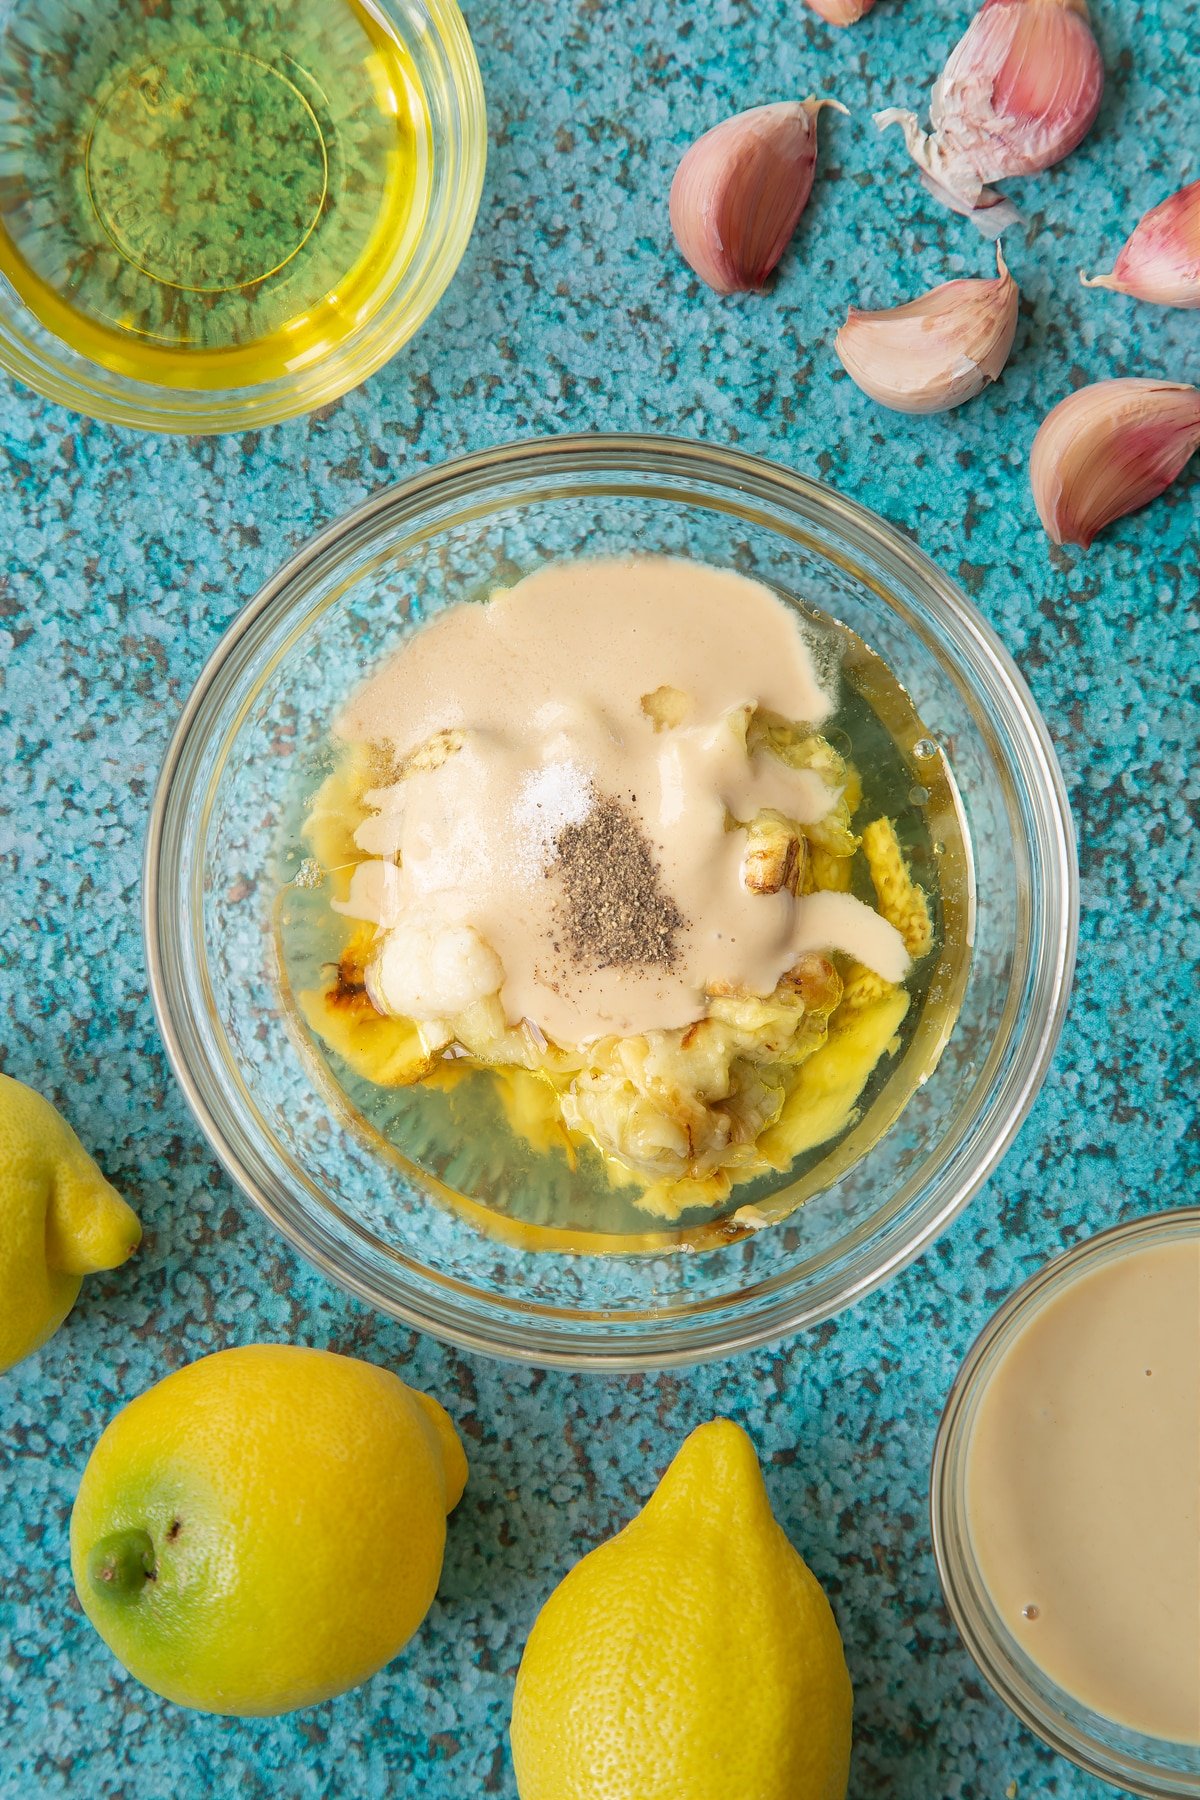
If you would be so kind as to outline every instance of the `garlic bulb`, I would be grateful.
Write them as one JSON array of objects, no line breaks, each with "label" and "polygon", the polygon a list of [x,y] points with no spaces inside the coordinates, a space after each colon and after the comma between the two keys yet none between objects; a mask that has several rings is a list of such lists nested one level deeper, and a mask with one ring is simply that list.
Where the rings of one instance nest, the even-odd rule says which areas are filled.
[{"label": "garlic bulb", "polygon": [[807,5],[828,23],[838,27],[845,27],[857,22],[874,6],[876,0],[806,0]]},{"label": "garlic bulb", "polygon": [[725,120],[692,144],[678,166],[670,192],[670,223],[682,254],[697,275],[719,294],[762,290],[793,235],[812,189],[817,153],[817,119],[827,105],[845,113],[847,109],[834,100],[810,98],[802,102],[777,103],[752,109]]},{"label": "garlic bulb", "polygon": [[1184,308],[1200,308],[1200,180],[1188,185],[1145,214],[1117,256],[1112,272],[1092,279],[1080,274],[1085,286],[1109,288],[1159,305]]},{"label": "garlic bulb", "polygon": [[844,368],[861,389],[884,406],[906,413],[933,413],[951,409],[976,396],[1003,371],[1012,347],[1017,323],[1019,292],[997,245],[998,274],[995,278],[955,280],[941,285],[910,302],[890,310],[864,311],[852,308],[834,343]]},{"label": "garlic bulb", "polygon": [[1176,477],[1200,445],[1200,388],[1148,379],[1120,379],[1100,382],[1078,390],[1055,407],[1039,429],[1031,452],[1030,473],[1036,506],[1043,525],[1054,542],[1088,546],[1108,523],[1155,500]]},{"label": "garlic bulb", "polygon": [[874,115],[880,130],[899,123],[911,155],[923,172],[927,185],[944,203],[971,216],[984,232],[994,235],[1017,215],[989,185],[998,180],[1043,171],[1067,156],[1090,130],[1099,109],[1105,75],[1084,0],[985,0],[933,88],[930,112],[932,132],[922,132],[914,113],[892,108]]}]

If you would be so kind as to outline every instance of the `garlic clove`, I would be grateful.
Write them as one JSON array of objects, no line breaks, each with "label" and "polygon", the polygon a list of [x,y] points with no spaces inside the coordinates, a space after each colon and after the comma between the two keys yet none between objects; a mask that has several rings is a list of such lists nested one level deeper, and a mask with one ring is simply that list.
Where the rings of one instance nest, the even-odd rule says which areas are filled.
[{"label": "garlic clove", "polygon": [[793,235],[812,189],[817,153],[817,119],[827,105],[845,114],[847,109],[834,100],[810,98],[804,101],[768,104],[728,118],[693,143],[678,166],[670,192],[670,222],[681,253],[697,275],[719,294],[762,290]]},{"label": "garlic clove", "polygon": [[923,132],[914,113],[893,108],[874,115],[880,130],[900,124],[910,153],[934,193],[994,235],[999,221],[990,215],[1002,199],[990,189],[994,181],[1043,171],[1067,156],[1090,130],[1098,112],[1104,84],[1103,64],[1092,30],[1085,0],[986,0],[953,52],[931,93],[931,131]]},{"label": "garlic clove", "polygon": [[1040,426],[1031,451],[1030,476],[1039,517],[1053,541],[1087,547],[1108,523],[1151,502],[1170,485],[1200,445],[1200,388],[1150,379],[1118,379],[1083,387],[1058,404]]},{"label": "garlic clove", "polygon": [[990,279],[958,279],[941,285],[910,302],[890,310],[864,311],[853,308],[835,340],[835,349],[847,373],[864,392],[884,406],[904,413],[927,414],[948,410],[970,400],[1000,376],[1011,351],[1017,325],[1019,292],[997,245],[998,276]]},{"label": "garlic clove", "polygon": [[837,27],[846,27],[859,21],[875,5],[875,0],[806,0],[807,5],[828,23]]},{"label": "garlic clove", "polygon": [[1200,308],[1200,179],[1181,189],[1144,215],[1120,251],[1111,273],[1093,278],[1080,274],[1085,286],[1109,288],[1161,306]]}]

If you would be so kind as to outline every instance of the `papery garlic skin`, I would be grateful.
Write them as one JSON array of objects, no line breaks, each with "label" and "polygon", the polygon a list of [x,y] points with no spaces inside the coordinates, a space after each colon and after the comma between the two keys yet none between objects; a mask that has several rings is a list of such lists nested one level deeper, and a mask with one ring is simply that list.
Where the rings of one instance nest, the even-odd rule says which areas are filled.
[{"label": "papery garlic skin", "polygon": [[949,410],[973,398],[1000,376],[1012,349],[1018,319],[1019,291],[997,246],[998,276],[987,279],[962,279],[945,283],[908,303],[890,310],[866,311],[852,308],[834,346],[846,372],[865,393],[887,408],[910,414],[929,414]]},{"label": "papery garlic skin", "polygon": [[827,105],[845,114],[847,109],[834,100],[810,98],[802,102],[776,103],[748,110],[723,121],[692,144],[678,166],[670,191],[670,220],[679,249],[696,274],[719,294],[762,290],[791,239],[812,191],[817,155],[817,119]]},{"label": "papery garlic skin", "polygon": [[806,0],[806,4],[826,22],[837,27],[846,27],[858,22],[875,5],[875,0]]},{"label": "papery garlic skin", "polygon": [[1017,215],[989,185],[999,180],[1041,172],[1062,160],[1083,140],[1096,118],[1104,90],[1104,68],[1084,0],[985,0],[931,91],[931,132],[922,132],[914,113],[892,108],[874,115],[880,130],[899,123],[910,154],[924,173],[927,185],[944,203],[967,214],[992,235]]},{"label": "papery garlic skin", "polygon": [[1030,476],[1039,517],[1053,542],[1088,547],[1108,523],[1151,502],[1170,485],[1200,445],[1200,388],[1148,379],[1120,379],[1091,384],[1066,397],[1046,418],[1035,437],[1030,460]]},{"label": "papery garlic skin", "polygon": [[1110,274],[1090,278],[1080,273],[1084,286],[1112,289],[1158,305],[1181,308],[1200,308],[1200,179],[1177,192],[1145,214],[1120,251]]}]

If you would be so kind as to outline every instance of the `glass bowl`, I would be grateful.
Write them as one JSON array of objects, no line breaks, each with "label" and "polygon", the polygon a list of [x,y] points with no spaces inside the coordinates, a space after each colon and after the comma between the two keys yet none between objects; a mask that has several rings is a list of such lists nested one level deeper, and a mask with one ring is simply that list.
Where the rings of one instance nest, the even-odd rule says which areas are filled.
[{"label": "glass bowl", "polygon": [[1040,1669],[1011,1632],[991,1599],[973,1548],[966,1504],[967,1465],[971,1431],[988,1384],[1003,1356],[1038,1311],[1076,1280],[1136,1248],[1174,1241],[1194,1241],[1200,1234],[1200,1208],[1190,1207],[1129,1221],[1086,1240],[1051,1262],[1016,1290],[987,1324],[969,1352],[949,1394],[935,1443],[931,1481],[931,1517],[934,1554],[948,1607],[964,1643],[987,1680],[1016,1716],[1055,1750],[1094,1775],[1125,1790],[1157,1800],[1200,1795],[1200,1745],[1171,1743],[1113,1722],[1070,1695]]},{"label": "glass bowl", "polygon": [[[643,1369],[739,1351],[827,1317],[907,1263],[963,1207],[1009,1146],[1045,1075],[1067,1003],[1077,932],[1077,876],[1067,800],[1047,732],[1013,663],[968,600],[905,537],[831,489],[750,456],[680,440],[615,435],[566,437],[504,446],[430,470],[372,500],[316,538],[263,589],[221,640],[190,698],[166,756],[152,812],[146,857],[145,924],[152,990],[167,1051],[202,1128],[236,1182],[314,1264],[381,1310],[463,1346],[542,1364]],[[936,1066],[886,1133],[861,1156],[829,1159],[826,1184],[777,1225],[707,1241],[659,1239],[639,1252],[596,1255],[570,1240],[547,1250],[490,1229],[487,1212],[419,1180],[367,1141],[321,1087],[290,1026],[275,955],[273,853],[306,763],[359,675],[396,644],[407,622],[557,558],[652,550],[754,573],[842,620],[887,661],[949,759],[970,827],[976,876],[973,946],[957,1023]],[[914,753],[942,764],[933,742],[920,741]],[[965,936],[972,927],[970,894],[961,897]]]},{"label": "glass bowl", "polygon": [[[420,206],[413,209],[413,227],[399,246],[366,315],[349,334],[310,351],[310,359],[270,378],[230,387],[197,360],[193,387],[166,385],[113,371],[48,328],[0,270],[0,365],[38,392],[75,411],[134,429],[197,433],[225,432],[263,427],[328,404],[365,380],[420,328],[444,293],[466,249],[480,200],[487,154],[486,112],[480,72],[466,24],[455,0],[368,0],[366,10],[377,23],[397,30],[411,59],[410,78],[422,88],[428,119],[426,150],[418,157]],[[54,0],[53,9],[32,11],[27,0],[0,0],[0,37],[12,30],[21,63],[43,61],[53,82],[57,58],[76,55],[79,41],[88,42],[90,0]],[[0,172],[21,192],[23,146],[41,121],[24,116],[25,94],[17,88],[0,97]],[[51,10],[56,20],[55,36],[49,36]],[[145,26],[140,3],[130,6]]]}]

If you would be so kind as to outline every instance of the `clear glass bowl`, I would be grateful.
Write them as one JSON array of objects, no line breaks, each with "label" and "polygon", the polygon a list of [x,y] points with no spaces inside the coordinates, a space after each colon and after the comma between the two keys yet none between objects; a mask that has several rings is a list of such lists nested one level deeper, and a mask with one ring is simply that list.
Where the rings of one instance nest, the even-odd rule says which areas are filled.
[{"label": "clear glass bowl", "polygon": [[[357,328],[302,368],[241,387],[174,387],[125,376],[96,362],[47,328],[4,276],[0,275],[0,364],[36,391],[75,411],[135,429],[191,433],[211,433],[260,428],[328,404],[369,377],[419,329],[439,301],[466,251],[481,196],[487,153],[486,113],[481,77],[472,42],[456,0],[371,0],[371,12],[401,36],[427,105],[429,140],[424,218],[396,262],[392,284]],[[38,12],[25,0],[0,0],[0,35],[16,25],[21,55],[37,54]],[[21,179],[19,103],[0,105],[0,166],[14,183]],[[59,0],[83,8],[88,0]]]},{"label": "clear glass bowl", "polygon": [[[1053,1053],[1068,997],[1077,928],[1077,876],[1067,800],[1048,734],[1012,661],[964,596],[905,537],[830,489],[749,456],[679,440],[581,435],[507,446],[434,468],[379,496],[319,536],[273,579],[225,635],[198,682],[168,750],[152,813],[146,859],[145,922],[151,985],[168,1054],[203,1129],[236,1182],[313,1263],[379,1309],[461,1345],[542,1364],[634,1368],[685,1362],[739,1350],[825,1318],[905,1265],[959,1211],[998,1162],[1032,1103]],[[298,774],[361,673],[397,642],[409,619],[511,580],[554,557],[658,551],[741,569],[838,617],[886,659],[950,760],[970,827],[977,885],[973,951],[958,1021],[936,1067],[888,1132],[779,1224],[712,1248],[598,1256],[530,1247],[495,1234],[479,1211],[451,1205],[365,1141],[315,1080],[282,1006],[272,928],[278,885],[269,873]]]},{"label": "clear glass bowl", "polygon": [[1130,1792],[1160,1800],[1200,1795],[1200,1745],[1176,1744],[1122,1726],[1093,1711],[1048,1678],[1013,1636],[990,1597],[973,1549],[966,1503],[967,1462],[972,1428],[987,1385],[1004,1355],[1038,1310],[1079,1278],[1139,1247],[1176,1241],[1194,1241],[1200,1234],[1200,1208],[1191,1207],[1132,1220],[1084,1241],[1040,1270],[1011,1296],[987,1324],[969,1352],[950,1391],[935,1444],[931,1482],[932,1541],[936,1562],[949,1610],[965,1644],[985,1677],[1018,1718],[1057,1751],[1089,1772]]}]

